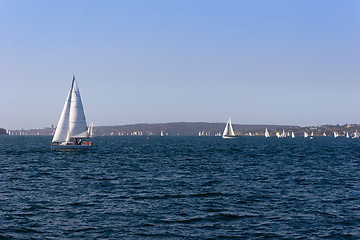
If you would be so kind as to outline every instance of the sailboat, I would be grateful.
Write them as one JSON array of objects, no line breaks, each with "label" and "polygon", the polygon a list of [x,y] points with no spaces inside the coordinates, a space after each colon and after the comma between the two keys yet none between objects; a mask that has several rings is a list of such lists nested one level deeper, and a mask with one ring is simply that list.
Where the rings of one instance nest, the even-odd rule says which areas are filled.
[{"label": "sailboat", "polygon": [[88,128],[86,124],[85,116],[81,99],[79,89],[75,80],[75,76],[73,74],[72,84],[63,108],[56,130],[52,140],[51,146],[52,150],[58,150],[81,149],[87,149],[92,147],[92,142],[87,143],[87,141],[81,141],[81,138],[89,138],[89,133]]},{"label": "sailboat", "polygon": [[336,132],[332,133],[334,134],[334,138],[336,138],[340,135]]},{"label": "sailboat", "polygon": [[164,134],[162,130],[161,129],[160,136],[164,136]]},{"label": "sailboat", "polygon": [[304,138],[307,138],[308,137],[308,133],[306,132],[304,132]]},{"label": "sailboat", "polygon": [[229,120],[228,120],[222,136],[222,138],[236,138],[236,136],[233,130],[231,122],[231,118],[229,116]]},{"label": "sailboat", "polygon": [[311,132],[310,139],[314,139],[314,134],[315,133]]},{"label": "sailboat", "polygon": [[282,138],[285,138],[286,136],[285,130],[283,128],[283,131],[281,135]]},{"label": "sailboat", "polygon": [[270,135],[267,128],[266,128],[265,132],[265,136],[266,138],[270,137]]},{"label": "sailboat", "polygon": [[88,129],[88,133],[90,138],[94,137],[94,134],[93,123],[92,121]]},{"label": "sailboat", "polygon": [[278,132],[276,132],[276,136],[279,138],[285,138],[286,136],[286,135],[284,128],[281,134]]},{"label": "sailboat", "polygon": [[346,138],[350,138],[349,134],[350,133],[346,132]]},{"label": "sailboat", "polygon": [[355,138],[359,138],[359,133],[357,129],[356,132],[355,132],[353,137],[351,138],[354,139]]},{"label": "sailboat", "polygon": [[291,134],[292,139],[293,138],[295,138],[295,135],[293,131]]}]

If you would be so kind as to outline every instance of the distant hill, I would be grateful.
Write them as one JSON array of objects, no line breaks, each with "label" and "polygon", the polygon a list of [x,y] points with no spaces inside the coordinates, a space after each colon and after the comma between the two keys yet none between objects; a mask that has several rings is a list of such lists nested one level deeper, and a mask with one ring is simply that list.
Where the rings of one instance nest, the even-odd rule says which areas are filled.
[{"label": "distant hill", "polygon": [[7,135],[6,130],[7,129],[0,128],[0,135]]},{"label": "distant hill", "polygon": [[[172,136],[180,135],[181,136],[193,136],[197,135],[201,132],[207,133],[212,136],[219,132],[222,133],[225,127],[225,123],[218,123],[196,122],[176,122],[172,123],[162,123],[150,124],[144,123],[127,125],[109,126],[98,126],[94,128],[96,131],[96,135],[140,135],[138,134],[147,135],[160,135],[161,130],[165,134]],[[233,124],[234,131],[238,134],[242,134],[250,132],[264,131],[267,127],[270,131],[276,129],[281,129],[298,128],[297,126],[275,125],[251,125]]]},{"label": "distant hill", "polygon": [[[159,135],[162,130],[165,136],[167,134],[170,136],[197,136],[200,132],[205,134],[203,135],[213,136],[217,133],[222,133],[225,127],[225,123],[192,122],[176,122],[172,123],[161,123],[149,124],[145,123],[125,125],[107,126],[94,126],[95,136],[108,135],[142,135],[146,136],[153,135]],[[302,136],[306,132],[309,134],[313,133],[316,136],[322,136],[324,133],[329,136],[333,136],[333,132],[337,132],[343,137],[347,131],[351,135],[360,130],[360,125],[356,124],[334,125],[324,125],[303,127],[287,125],[255,125],[233,124],[234,131],[238,135],[249,135],[250,131],[254,135],[264,135],[265,128],[268,128],[271,136],[275,136],[275,132],[281,132],[285,130],[287,134],[294,132],[297,137]],[[55,128],[46,128],[42,129],[33,129],[9,130],[9,135],[53,135],[55,131]],[[6,134],[6,129],[0,129],[0,134]]]}]

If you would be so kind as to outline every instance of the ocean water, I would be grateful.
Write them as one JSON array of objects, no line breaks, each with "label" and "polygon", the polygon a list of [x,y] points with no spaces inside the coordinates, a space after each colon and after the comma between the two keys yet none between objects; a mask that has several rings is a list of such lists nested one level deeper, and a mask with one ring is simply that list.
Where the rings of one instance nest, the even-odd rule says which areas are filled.
[{"label": "ocean water", "polygon": [[236,139],[223,139],[219,137],[148,137],[101,137],[92,139],[95,145],[93,150],[82,152],[52,152],[49,145],[51,137],[31,136],[2,136],[0,140],[0,239],[360,239],[360,139],[320,137],[314,139],[290,138],[241,137]]}]

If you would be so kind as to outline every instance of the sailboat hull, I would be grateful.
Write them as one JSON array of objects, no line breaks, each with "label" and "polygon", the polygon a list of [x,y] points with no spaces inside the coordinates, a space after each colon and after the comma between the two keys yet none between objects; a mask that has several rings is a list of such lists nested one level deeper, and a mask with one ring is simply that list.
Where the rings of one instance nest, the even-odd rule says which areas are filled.
[{"label": "sailboat hull", "polygon": [[52,143],[51,148],[53,151],[66,150],[85,150],[90,149],[94,146],[90,145],[81,145],[65,144],[53,144]]},{"label": "sailboat hull", "polygon": [[222,138],[227,139],[233,139],[238,137],[236,136],[231,136],[223,135]]}]

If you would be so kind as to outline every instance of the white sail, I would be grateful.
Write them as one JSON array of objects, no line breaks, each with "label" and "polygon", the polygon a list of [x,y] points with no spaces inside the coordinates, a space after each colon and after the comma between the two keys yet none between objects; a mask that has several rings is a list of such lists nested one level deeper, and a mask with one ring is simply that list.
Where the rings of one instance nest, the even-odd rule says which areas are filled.
[{"label": "white sail", "polygon": [[266,138],[270,137],[270,135],[267,128],[266,127],[265,133],[265,137],[268,137]]},{"label": "white sail", "polygon": [[68,137],[69,123],[69,116],[71,101],[71,99],[72,85],[68,95],[63,108],[55,133],[53,137],[52,142],[64,142],[70,140],[66,137]]},{"label": "white sail", "polygon": [[306,132],[304,132],[304,138],[307,138],[308,137],[308,133]]},{"label": "white sail", "polygon": [[355,133],[354,131],[354,136],[351,138],[355,139],[353,138],[358,138],[359,136],[358,130],[357,129]]},{"label": "white sail", "polygon": [[346,138],[349,138],[350,137],[348,132],[346,132]]},{"label": "white sail", "polygon": [[292,132],[291,137],[294,138],[295,138],[295,136],[294,132]]},{"label": "white sail", "polygon": [[231,123],[231,119],[229,117],[229,135],[231,136],[235,136],[235,134]]},{"label": "white sail", "polygon": [[94,135],[93,123],[92,121],[88,129],[88,133],[89,137],[93,137]]},{"label": "white sail", "polygon": [[74,76],[73,79],[73,88],[71,98],[71,102],[69,120],[69,137],[71,138],[75,138],[88,137],[87,125],[86,124],[85,116],[81,99],[79,90],[76,83],[75,78]]},{"label": "white sail", "polygon": [[334,138],[336,138],[340,135],[336,132],[332,133],[334,134]]},{"label": "white sail", "polygon": [[228,123],[227,121],[226,126],[224,130],[223,135],[224,136],[228,135],[229,129],[228,131],[229,127],[229,121]]}]

